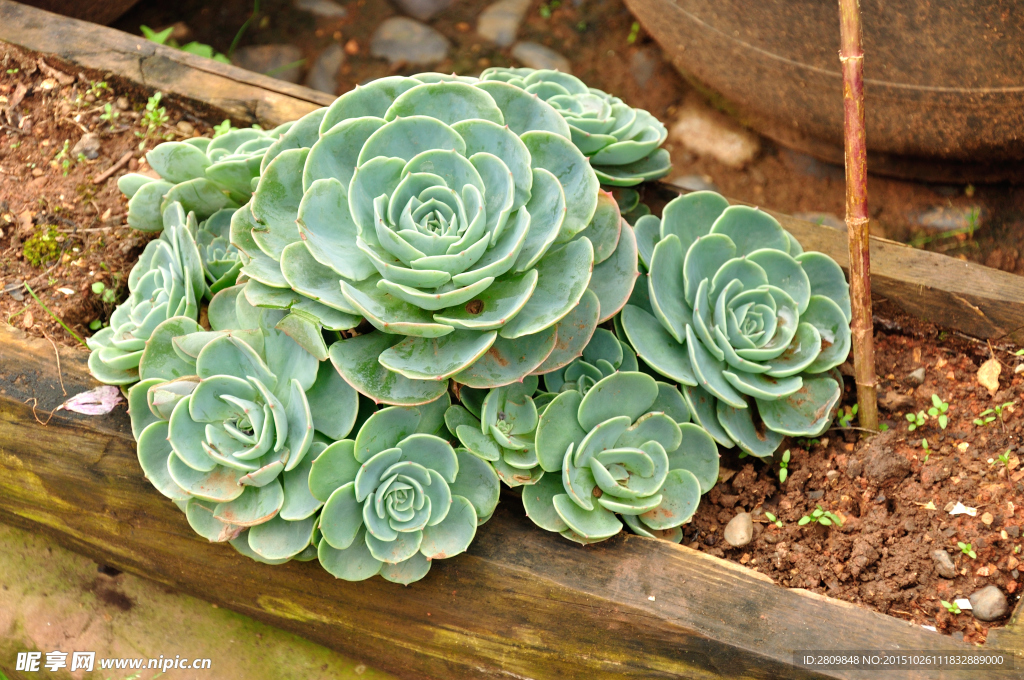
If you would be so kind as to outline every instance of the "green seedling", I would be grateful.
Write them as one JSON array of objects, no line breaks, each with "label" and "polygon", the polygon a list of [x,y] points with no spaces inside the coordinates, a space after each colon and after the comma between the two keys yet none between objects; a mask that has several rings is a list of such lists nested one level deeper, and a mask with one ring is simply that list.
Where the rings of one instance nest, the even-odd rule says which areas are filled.
[{"label": "green seedling", "polygon": [[944,600],[940,600],[940,602],[946,609],[950,614],[961,614],[961,609],[955,602],[951,603]]},{"label": "green seedling", "polygon": [[627,37],[627,44],[631,45],[635,43],[639,36],[640,28],[639,22],[632,22],[631,29],[629,34]]},{"label": "green seedling", "polygon": [[[136,131],[135,135],[141,139],[139,146],[140,150],[144,148],[148,139],[153,136],[158,136],[159,129],[167,124],[169,120],[165,107],[159,106],[163,93],[158,91],[148,99],[146,106],[140,121],[140,126],[146,127],[144,131]],[[164,139],[169,139],[171,135],[164,135]]]},{"label": "green seedling", "polygon": [[966,555],[972,559],[972,560],[977,558],[977,555],[972,546],[972,544],[957,541],[957,544],[962,553]]},{"label": "green seedling", "polygon": [[69,140],[65,140],[61,150],[55,155],[53,160],[59,164],[63,170],[63,176],[68,176],[71,165],[71,161],[69,157],[69,151],[70,145]]},{"label": "green seedling", "polygon": [[779,519],[773,514],[769,512],[765,512],[765,517],[772,523],[779,528],[783,528],[783,522]]},{"label": "green seedling", "polygon": [[788,476],[788,465],[790,461],[790,450],[787,449],[783,454],[779,463],[780,470],[779,471],[779,477],[780,483],[784,483]]},{"label": "green seedling", "polygon": [[11,75],[16,74],[18,73],[20,69],[18,68],[11,68],[13,69],[8,69],[6,70],[6,74]]},{"label": "green seedling", "polygon": [[120,112],[109,103],[106,103],[103,109],[103,113],[98,117],[103,121],[109,124],[110,130],[114,130],[116,122],[120,115]]},{"label": "green seedling", "polygon": [[879,432],[885,432],[889,430],[889,426],[885,423],[880,423],[879,426]]},{"label": "green seedling", "polygon": [[173,31],[173,27],[169,27],[159,32],[155,31],[147,26],[143,25],[139,27],[143,35],[147,40],[178,49],[189,53],[219,61],[223,63],[230,64],[230,59],[224,54],[215,51],[212,46],[194,41],[188,43],[184,45],[179,45],[176,40],[169,38]]},{"label": "green seedling", "polygon": [[973,421],[975,425],[979,426],[983,426],[991,423],[996,420],[993,409],[987,409],[980,413],[978,418]]},{"label": "green seedling", "polygon": [[855,403],[852,407],[844,407],[844,413],[839,418],[839,426],[842,428],[846,428],[850,427],[853,420],[857,415],[859,408],[859,404]]},{"label": "green seedling", "polygon": [[230,119],[226,119],[220,123],[213,126],[213,138],[216,138],[236,129],[231,123]]},{"label": "green seedling", "polygon": [[105,304],[111,304],[116,302],[116,294],[114,290],[106,287],[106,285],[102,282],[97,281],[92,284],[91,288],[93,293],[101,297],[102,302]]},{"label": "green seedling", "polygon": [[1009,466],[1010,449],[1006,449],[1008,450],[1002,454],[997,455],[997,459],[1005,466]]},{"label": "green seedling", "polygon": [[918,428],[923,426],[927,418],[924,411],[920,411],[916,413],[907,413],[905,417],[909,422],[908,430],[913,431]]},{"label": "green seedling", "polygon": [[798,522],[799,526],[804,526],[810,523],[818,523],[825,526],[830,526],[834,524],[838,526],[842,526],[842,520],[832,512],[823,510],[819,504],[816,509],[810,515],[806,515],[800,518]]},{"label": "green seedling", "polygon": [[104,81],[90,81],[90,85],[88,91],[88,93],[93,95],[95,98],[99,98],[109,91],[109,85]]},{"label": "green seedling", "polygon": [[551,17],[552,11],[560,7],[562,1],[558,0],[550,0],[550,2],[540,4],[539,13],[541,17],[547,19]]},{"label": "green seedling", "polygon": [[1024,348],[1023,348],[1013,352],[1013,356],[1021,357],[1024,356]]},{"label": "green seedling", "polygon": [[925,453],[924,462],[927,462],[929,458],[931,452],[926,438],[921,439],[921,445]]},{"label": "green seedling", "polygon": [[937,418],[941,429],[946,429],[948,422],[948,418],[946,414],[949,408],[949,403],[942,401],[935,393],[931,397],[933,406],[927,410],[928,415],[933,418]]}]

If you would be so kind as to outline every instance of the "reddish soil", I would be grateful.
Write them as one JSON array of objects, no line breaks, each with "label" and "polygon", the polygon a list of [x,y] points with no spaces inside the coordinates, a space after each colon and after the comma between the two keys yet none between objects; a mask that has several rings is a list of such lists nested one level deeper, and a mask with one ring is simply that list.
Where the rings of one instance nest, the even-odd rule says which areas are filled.
[{"label": "reddish soil", "polygon": [[[46,306],[81,338],[90,335],[90,322],[106,322],[116,303],[92,291],[96,281],[115,291],[118,302],[126,293],[126,276],[151,235],[132,230],[125,223],[126,201],[115,185],[122,173],[147,170],[137,133],[146,129],[139,122],[148,97],[99,74],[64,73],[39,64],[35,56],[10,50],[0,53],[0,283],[0,313],[3,321],[70,345],[78,342],[35,302],[22,284],[27,283]],[[168,122],[156,132],[162,138],[180,139],[207,131],[209,126],[194,116],[167,106]],[[99,150],[96,159],[76,158],[72,151],[82,137],[91,132],[99,135]],[[102,183],[92,182],[130,152],[131,159]],[[100,119],[108,104],[119,114],[113,125]],[[146,148],[151,148],[159,139],[146,139]],[[107,82],[106,88],[94,83]]]},{"label": "reddish soil", "polygon": [[[787,440],[769,465],[740,458],[732,451],[723,452],[720,483],[705,497],[692,523],[684,527],[684,544],[756,569],[783,586],[802,588],[865,606],[978,643],[983,642],[991,625],[975,620],[970,611],[951,615],[939,602],[964,598],[991,583],[1007,594],[1011,612],[1021,593],[1023,580],[1024,471],[1021,462],[1024,422],[1024,373],[1013,373],[1020,360],[997,347],[994,354],[1003,364],[999,391],[993,395],[976,382],[978,367],[992,356],[987,345],[967,340],[902,316],[884,304],[876,312],[876,366],[886,433],[865,438],[856,430],[835,426],[818,441]],[[724,525],[742,510],[754,514],[754,539],[748,546],[734,549],[723,540]],[[947,427],[943,430],[934,418],[910,433],[904,413],[928,410],[933,393],[949,404]],[[937,575],[931,553],[937,549],[947,550],[959,573],[951,580]],[[842,526],[798,525],[798,521],[819,507],[842,518]],[[1001,418],[980,427],[973,422],[982,411],[1010,401]],[[779,460],[787,448],[791,453],[786,482],[779,484]],[[957,501],[978,510],[976,516],[948,514]],[[850,377],[843,397],[846,408],[857,400]],[[909,374],[924,367],[925,383],[915,386]],[[957,543],[970,543],[977,557],[967,557]],[[764,516],[769,511],[784,524],[780,529]],[[922,438],[928,439],[929,450],[922,449]],[[1008,451],[1006,464],[997,457]]]}]

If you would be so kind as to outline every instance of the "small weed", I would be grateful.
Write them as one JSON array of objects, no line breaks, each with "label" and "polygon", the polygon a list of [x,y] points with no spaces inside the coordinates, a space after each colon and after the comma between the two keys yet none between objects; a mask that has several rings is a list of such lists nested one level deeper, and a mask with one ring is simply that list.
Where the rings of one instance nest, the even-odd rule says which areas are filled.
[{"label": "small weed", "polygon": [[975,425],[979,426],[983,426],[991,423],[996,420],[996,416],[990,414],[994,414],[994,409],[987,409],[980,413],[978,418],[973,421]]},{"label": "small weed", "polygon": [[855,403],[852,407],[844,407],[844,413],[839,418],[839,426],[843,428],[847,428],[851,426],[853,420],[857,415],[859,408],[859,404]]},{"label": "small weed", "polygon": [[52,224],[43,231],[38,231],[24,242],[22,251],[24,257],[33,267],[40,268],[46,264],[56,261],[60,253],[60,247],[56,239],[60,235]]},{"label": "small weed", "polygon": [[116,300],[116,292],[111,288],[107,288],[105,284],[102,282],[97,281],[92,284],[91,289],[93,293],[101,297],[101,301],[105,304],[113,304]]},{"label": "small weed", "polygon": [[231,121],[229,119],[225,119],[222,123],[213,126],[213,138],[216,138],[234,130],[238,129],[231,125]]},{"label": "small weed", "polygon": [[539,13],[541,17],[547,19],[551,17],[552,11],[560,7],[562,1],[558,0],[551,0],[548,2],[540,4]]},{"label": "small weed", "polygon": [[64,323],[64,321],[48,308],[36,294],[29,284],[27,282],[24,284],[26,289],[43,310],[56,321],[63,328],[83,346],[88,347],[84,340]]},{"label": "small weed", "polygon": [[950,614],[961,614],[961,610],[959,606],[955,602],[951,603],[944,600],[940,600],[940,602],[946,609]]},{"label": "small weed", "polygon": [[917,413],[907,413],[906,418],[909,422],[908,431],[913,431],[918,428],[923,426],[926,420],[926,415],[924,411],[920,411]]},{"label": "small weed", "polygon": [[[169,122],[169,116],[167,115],[165,107],[159,106],[163,93],[158,91],[148,99],[144,112],[140,120],[140,126],[146,127],[143,132],[136,131],[135,135],[141,139],[139,146],[140,150],[144,149],[147,141],[150,137],[159,136],[158,131]],[[171,135],[164,135],[163,139],[169,139]]]},{"label": "small weed", "polygon": [[639,22],[633,22],[631,26],[630,32],[627,37],[627,44],[631,45],[635,43],[639,36],[640,30],[640,26]]},{"label": "small weed", "polygon": [[995,459],[991,458],[988,459],[988,463],[991,465],[995,465],[997,460],[1005,466],[1009,466],[1009,460],[1011,449],[1007,449],[1007,451],[1001,454],[998,454]]},{"label": "small weed", "polygon": [[1019,349],[1013,353],[1013,356],[1021,357],[1024,356],[1024,349]]},{"label": "small weed", "polygon": [[889,426],[885,423],[880,423],[879,426],[879,432],[885,432],[889,430]]},{"label": "small weed", "polygon": [[977,555],[972,546],[972,544],[957,541],[957,544],[962,553],[966,555],[972,559],[972,560],[977,558]]},{"label": "small weed", "polygon": [[8,69],[6,70],[6,74],[11,75],[16,74],[18,73],[20,69],[18,68],[11,68],[13,69]]},{"label": "small weed", "polygon": [[788,465],[790,461],[790,450],[787,449],[783,454],[779,463],[780,470],[779,471],[779,477],[780,483],[784,483],[788,476]]},{"label": "small weed", "polygon": [[211,45],[206,44],[195,41],[190,42],[184,45],[179,45],[174,39],[170,39],[170,36],[173,31],[173,27],[169,27],[161,31],[157,32],[145,25],[141,25],[140,30],[146,39],[159,44],[171,47],[193,54],[225,63],[230,64],[230,59],[224,54],[215,51]]},{"label": "small weed", "polygon": [[830,526],[834,524],[838,526],[842,526],[842,521],[836,514],[823,510],[819,504],[816,509],[810,515],[806,515],[800,518],[798,525],[803,526],[812,523],[818,523],[825,526]]},{"label": "small weed", "polygon": [[929,458],[931,452],[928,444],[927,439],[923,438],[921,441],[921,445],[925,453],[924,462],[927,462]]},{"label": "small weed", "polygon": [[777,527],[782,528],[784,523],[773,514],[766,511],[764,514],[767,519]]},{"label": "small weed", "polygon": [[59,164],[63,171],[63,176],[66,177],[69,173],[71,165],[71,161],[69,154],[70,145],[69,140],[65,140],[63,146],[59,152],[54,156],[53,161]]},{"label": "small weed", "polygon": [[121,113],[108,102],[104,106],[103,113],[98,117],[103,121],[109,124],[109,127],[112,132],[115,128],[115,124]]},{"label": "small weed", "polygon": [[933,418],[937,418],[941,429],[946,429],[948,422],[948,418],[946,414],[949,408],[949,403],[942,401],[935,393],[931,397],[933,406],[928,409],[927,414]]},{"label": "small weed", "polygon": [[97,99],[101,97],[109,91],[109,85],[104,81],[90,81],[90,85],[88,91],[88,93],[93,95]]},{"label": "small weed", "polygon": [[13,150],[14,150],[18,149],[21,145],[22,144],[21,140],[16,142],[12,142],[9,147]]},{"label": "small weed", "polygon": [[576,31],[580,33],[585,33],[588,27],[586,21],[579,21],[575,26]]}]

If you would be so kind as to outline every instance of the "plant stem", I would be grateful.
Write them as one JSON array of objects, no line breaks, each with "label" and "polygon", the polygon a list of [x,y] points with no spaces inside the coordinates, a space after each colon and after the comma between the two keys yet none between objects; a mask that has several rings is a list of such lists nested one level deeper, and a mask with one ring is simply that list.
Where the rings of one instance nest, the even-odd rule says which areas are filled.
[{"label": "plant stem", "polygon": [[80,343],[84,346],[88,347],[87,343],[76,333],[71,329],[43,303],[27,282],[24,284],[26,289],[30,294],[42,308],[45,311],[55,320],[72,336]]},{"label": "plant stem", "polygon": [[846,182],[846,220],[849,242],[852,315],[852,333],[857,400],[860,405],[859,420],[861,425],[873,431],[878,429],[877,390],[874,362],[872,309],[869,274],[870,270],[869,236],[867,202],[867,167],[864,104],[863,53],[861,38],[860,0],[839,0],[841,36],[840,58],[843,76],[844,128]]}]

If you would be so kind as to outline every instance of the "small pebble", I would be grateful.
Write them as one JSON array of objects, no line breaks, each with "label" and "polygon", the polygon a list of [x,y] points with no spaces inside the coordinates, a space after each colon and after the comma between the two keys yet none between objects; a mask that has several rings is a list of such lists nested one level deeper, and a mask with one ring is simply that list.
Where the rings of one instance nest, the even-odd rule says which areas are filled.
[{"label": "small pebble", "polygon": [[538,43],[528,42],[519,42],[511,50],[512,57],[520,62],[525,66],[536,69],[549,69],[558,70],[565,73],[571,73],[571,65],[568,59],[559,53]]},{"label": "small pebble", "polygon": [[176,123],[176,128],[180,133],[184,135],[191,136],[194,132],[194,126],[187,121],[183,120]]},{"label": "small pebble", "polygon": [[742,547],[749,544],[753,535],[753,524],[751,514],[743,512],[738,514],[729,521],[724,530],[724,537],[727,543],[734,547]]},{"label": "small pebble", "polygon": [[515,40],[517,34],[525,14],[531,4],[530,0],[499,0],[484,9],[480,14],[477,23],[477,34],[503,48],[510,46]]},{"label": "small pebble", "polygon": [[993,585],[989,585],[971,594],[968,598],[972,606],[972,614],[980,621],[993,621],[1003,617],[1008,611],[1008,604],[1005,596],[999,588]]},{"label": "small pebble", "polygon": [[926,376],[926,372],[924,367],[920,367],[907,375],[907,382],[912,385],[920,385],[924,383]]},{"label": "small pebble", "polygon": [[957,573],[956,568],[949,554],[943,549],[932,550],[931,556],[935,564],[935,570],[942,578],[952,579],[956,577]]},{"label": "small pebble", "polygon": [[448,39],[432,28],[414,20],[404,17],[392,17],[385,20],[378,26],[371,39],[370,51],[374,57],[385,58],[392,64],[403,62],[413,65],[430,65],[442,61],[447,55],[450,45]]},{"label": "small pebble", "polygon": [[812,500],[820,500],[824,495],[824,490],[815,490],[808,493],[808,497]]},{"label": "small pebble", "polygon": [[317,16],[327,19],[339,19],[347,17],[347,9],[332,0],[295,0],[294,5],[297,9],[308,12]]},{"label": "small pebble", "polygon": [[1020,529],[1019,526],[1013,525],[1011,526],[1007,526],[1005,530],[1008,536],[1015,539],[1019,537],[1020,533]]}]

